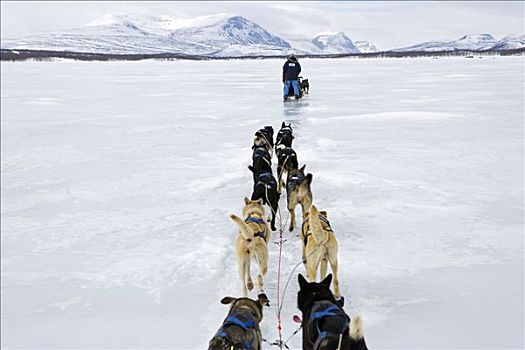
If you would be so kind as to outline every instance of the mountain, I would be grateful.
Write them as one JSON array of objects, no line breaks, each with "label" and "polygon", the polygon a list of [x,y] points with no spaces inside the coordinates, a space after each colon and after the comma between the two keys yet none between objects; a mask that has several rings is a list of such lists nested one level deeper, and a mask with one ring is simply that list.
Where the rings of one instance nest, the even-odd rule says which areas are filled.
[{"label": "mountain", "polygon": [[450,41],[431,41],[407,47],[396,49],[391,51],[444,51],[467,50],[477,51],[490,50],[496,51],[500,50],[524,48],[525,46],[525,36],[508,36],[498,41],[491,34],[473,34],[469,35],[465,35],[458,39]]},{"label": "mountain", "polygon": [[[286,34],[285,38],[290,44],[296,54],[336,54],[353,53],[368,52],[364,47],[365,51],[359,50],[349,37],[342,32],[332,34],[324,34],[311,38],[300,35]],[[369,45],[377,50],[373,44],[369,43]]]},{"label": "mountain", "polygon": [[205,48],[198,44],[185,42],[168,36],[169,30],[161,30],[160,26],[152,26],[152,22],[146,23],[132,20],[126,16],[104,16],[104,17],[83,27],[66,30],[59,32],[46,32],[34,34],[20,39],[8,39],[2,40],[2,48],[84,52],[95,53],[127,54],[152,53],[185,53],[189,51],[194,54],[205,52]]},{"label": "mountain", "polygon": [[355,41],[354,44],[357,49],[362,53],[372,53],[381,51],[377,48],[377,46],[372,43],[368,41]]},{"label": "mountain", "polygon": [[267,51],[279,54],[286,54],[291,48],[290,44],[276,35],[273,35],[256,23],[241,16],[233,16],[208,25],[193,27],[179,29],[170,34],[170,38],[199,44],[208,48],[210,54],[217,55],[232,55],[232,51],[241,54],[254,54]]},{"label": "mountain", "polygon": [[[182,54],[214,57],[253,56],[285,56],[292,52],[301,55],[352,54],[378,52],[378,47],[367,41],[353,42],[344,32],[320,34],[313,38],[293,34],[277,35],[270,32],[258,24],[242,16],[221,13],[213,15],[184,19],[169,16],[119,15],[106,15],[82,27],[54,32],[43,32],[16,39],[1,39],[1,49],[23,50],[66,51],[84,53],[109,54]],[[452,41],[447,40],[431,41],[391,51],[414,51],[499,50],[525,48],[525,36],[507,36],[499,41],[489,34],[471,34]]]},{"label": "mountain", "polygon": [[354,45],[350,38],[346,36],[342,31],[336,34],[331,34],[319,35],[315,37],[311,42],[323,53],[337,54],[344,53],[359,53],[359,51]]},{"label": "mountain", "polygon": [[494,50],[501,50],[518,49],[525,48],[525,34],[523,35],[509,35],[505,37],[496,43],[497,44],[491,48]]}]

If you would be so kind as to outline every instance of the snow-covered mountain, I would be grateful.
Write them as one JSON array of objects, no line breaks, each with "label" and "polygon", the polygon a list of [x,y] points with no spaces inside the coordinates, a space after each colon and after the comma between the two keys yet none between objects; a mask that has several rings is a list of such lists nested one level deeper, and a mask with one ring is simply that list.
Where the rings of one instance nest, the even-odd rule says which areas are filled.
[{"label": "snow-covered mountain", "polygon": [[[253,21],[239,15],[217,14],[189,19],[181,19],[169,16],[115,15],[106,15],[82,27],[58,32],[37,33],[23,38],[2,40],[2,49],[25,49],[98,53],[129,54],[175,53],[193,55],[220,56],[276,55],[286,55],[292,52],[299,54],[326,54],[359,53],[360,51],[343,32],[319,35],[314,38],[287,34],[286,38],[272,33]],[[371,52],[376,46],[368,44],[363,46],[363,52]]]},{"label": "snow-covered mountain", "polygon": [[492,47],[492,49],[497,50],[503,50],[516,49],[525,48],[525,34],[521,35],[509,35],[505,37],[496,43],[496,45]]},{"label": "snow-covered mountain", "polygon": [[354,45],[351,39],[342,32],[339,32],[335,34],[329,34],[319,35],[315,37],[312,41],[315,46],[323,53],[337,54],[342,53],[358,53],[360,52]]},{"label": "snow-covered mountain", "polygon": [[[169,53],[217,57],[286,55],[292,52],[300,55],[317,54],[348,54],[378,52],[378,48],[374,44],[367,41],[353,42],[344,32],[320,34],[313,38],[293,34],[275,35],[253,21],[239,15],[223,14],[217,14],[187,19],[176,18],[171,16],[117,15],[106,15],[82,27],[56,32],[43,32],[16,39],[1,39],[1,49],[23,49],[113,54],[156,54]],[[507,36],[499,41],[489,34],[466,35],[454,41],[432,41],[393,50],[394,51],[443,51],[466,50],[499,50],[525,48],[525,36]]]},{"label": "snow-covered mountain", "polygon": [[195,43],[191,43],[168,36],[172,31],[168,28],[162,28],[163,18],[133,18],[129,16],[105,16],[100,19],[85,26],[59,32],[46,32],[34,34],[18,39],[8,39],[2,40],[2,48],[84,52],[97,53],[128,54],[177,53],[206,54],[205,46]]},{"label": "snow-covered mountain", "polygon": [[273,35],[256,23],[241,16],[232,16],[208,25],[185,28],[179,29],[170,34],[170,38],[203,45],[209,49],[209,53],[216,55],[225,55],[229,56],[233,53],[244,54],[256,54],[262,52],[272,52],[286,54],[291,48],[290,44],[278,36]]},{"label": "snow-covered mountain", "polygon": [[377,46],[372,43],[368,41],[355,41],[354,44],[357,49],[362,53],[370,53],[377,52],[381,51],[377,48]]},{"label": "snow-covered mountain", "polygon": [[473,34],[469,35],[465,35],[458,39],[450,41],[430,41],[407,47],[396,49],[391,51],[444,51],[467,50],[477,51],[488,50],[499,50],[521,48],[525,47],[525,41],[524,36],[508,36],[498,41],[491,34]]}]

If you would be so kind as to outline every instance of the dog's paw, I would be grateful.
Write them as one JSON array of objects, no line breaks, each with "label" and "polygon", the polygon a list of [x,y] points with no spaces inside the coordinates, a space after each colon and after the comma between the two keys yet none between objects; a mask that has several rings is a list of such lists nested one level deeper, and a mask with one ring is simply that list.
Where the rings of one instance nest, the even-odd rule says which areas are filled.
[{"label": "dog's paw", "polygon": [[247,283],[247,287],[250,292],[254,287],[253,281],[251,280],[250,279]]},{"label": "dog's paw", "polygon": [[289,231],[292,232],[293,231],[295,227],[292,225],[289,226]]}]

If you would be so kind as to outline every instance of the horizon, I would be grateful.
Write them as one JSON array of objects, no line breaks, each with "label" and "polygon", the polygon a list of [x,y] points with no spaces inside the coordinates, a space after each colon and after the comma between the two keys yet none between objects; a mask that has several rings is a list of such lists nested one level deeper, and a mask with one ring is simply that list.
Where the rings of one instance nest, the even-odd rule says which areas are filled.
[{"label": "horizon", "polygon": [[[454,41],[465,35],[490,34],[497,39],[510,35],[523,35],[525,2],[459,2],[449,3],[421,2],[348,2],[344,1],[330,2],[295,2],[291,3],[273,2],[220,2],[212,4],[208,2],[65,2],[23,2],[1,1],[2,23],[1,39],[18,38],[41,32],[56,32],[85,26],[108,15],[125,16],[169,16],[181,22],[190,22],[197,17],[223,15],[240,15],[258,24],[268,31],[285,39],[289,37],[298,36],[313,38],[318,35],[342,32],[353,41],[367,41],[375,45],[381,50],[395,49],[429,41]],[[443,18],[449,19],[446,26],[441,24]]]}]

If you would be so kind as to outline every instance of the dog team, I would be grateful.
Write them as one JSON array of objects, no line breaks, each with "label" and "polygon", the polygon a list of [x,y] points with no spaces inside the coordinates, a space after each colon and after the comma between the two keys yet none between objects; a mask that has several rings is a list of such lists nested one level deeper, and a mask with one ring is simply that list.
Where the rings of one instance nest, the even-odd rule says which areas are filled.
[{"label": "dog team", "polygon": [[[326,211],[321,211],[314,205],[311,187],[313,176],[305,172],[305,165],[299,166],[297,154],[292,147],[294,137],[291,125],[283,122],[274,143],[274,129],[270,126],[266,126],[255,133],[252,158],[252,164],[248,167],[253,174],[253,191],[250,199],[245,197],[241,218],[233,213],[230,217],[238,227],[238,235],[236,241],[236,256],[241,284],[242,298],[225,297],[221,300],[222,304],[230,305],[230,310],[221,327],[209,342],[208,350],[259,350],[262,346],[262,336],[259,326],[263,316],[263,307],[269,305],[269,300],[264,291],[264,277],[268,270],[268,246],[272,231],[276,231],[275,223],[282,188],[286,188],[287,206],[290,217],[289,231],[293,231],[296,226],[295,208],[300,204],[302,209],[302,224],[300,232],[302,251],[302,260],[307,272],[308,280],[298,274],[299,290],[297,300],[298,307],[302,313],[302,348],[306,350],[363,350],[367,349],[363,334],[360,316],[356,316],[351,319],[343,309],[344,301],[340,294],[338,275],[338,243],[327,217]],[[252,260],[257,262],[258,268],[255,284],[252,278],[250,266]],[[278,161],[276,179],[272,170],[272,160],[274,152]],[[248,291],[252,291],[255,286],[258,297],[256,300],[248,298]],[[329,263],[333,274],[326,274]],[[272,217],[269,226],[267,213]],[[320,283],[316,279],[320,269]],[[265,206],[269,208],[269,212],[265,212]],[[333,293],[329,288],[333,285]]]}]

